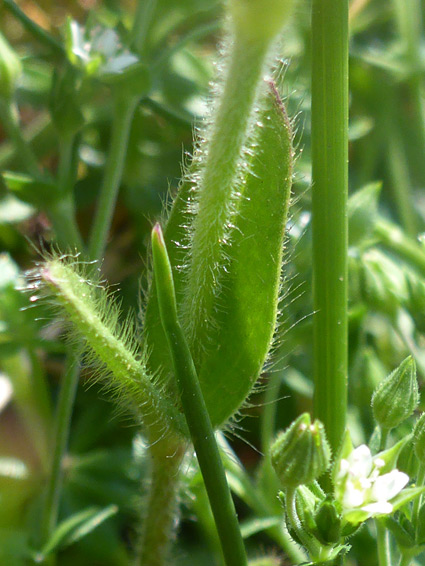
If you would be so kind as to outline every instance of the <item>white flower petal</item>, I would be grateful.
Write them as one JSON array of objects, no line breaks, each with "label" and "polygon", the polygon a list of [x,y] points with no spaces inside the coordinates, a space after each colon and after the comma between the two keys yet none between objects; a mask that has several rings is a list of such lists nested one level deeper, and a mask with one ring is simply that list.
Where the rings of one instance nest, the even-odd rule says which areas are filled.
[{"label": "white flower petal", "polygon": [[386,501],[381,501],[379,502],[371,503],[361,507],[361,510],[371,514],[371,515],[382,514],[387,514],[392,512],[393,508],[391,504]]},{"label": "white flower petal", "polygon": [[397,470],[392,470],[392,471],[377,478],[372,487],[372,498],[376,501],[389,501],[394,497],[406,486],[409,481],[409,476],[406,474]]},{"label": "white flower petal", "polygon": [[369,475],[372,470],[373,462],[371,453],[369,448],[365,445],[362,445],[357,448],[351,452],[347,459],[349,463],[349,471],[350,475],[360,478],[369,476]]},{"label": "white flower petal", "polygon": [[360,507],[364,503],[365,499],[365,491],[362,489],[358,489],[349,479],[346,483],[342,503],[345,508],[350,509],[357,507]]}]

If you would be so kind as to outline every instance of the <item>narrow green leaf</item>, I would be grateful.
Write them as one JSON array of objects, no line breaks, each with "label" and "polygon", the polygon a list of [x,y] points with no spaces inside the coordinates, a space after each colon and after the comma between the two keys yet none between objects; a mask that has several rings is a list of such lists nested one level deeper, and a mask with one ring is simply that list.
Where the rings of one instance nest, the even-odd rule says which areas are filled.
[{"label": "narrow green leaf", "polygon": [[273,87],[266,96],[263,109],[258,120],[258,136],[254,141],[254,155],[245,180],[245,187],[237,214],[228,252],[229,262],[221,283],[222,290],[216,301],[216,317],[199,373],[199,377],[208,409],[214,426],[219,426],[229,419],[242,405],[253,387],[266,360],[271,346],[276,325],[284,243],[284,236],[291,189],[293,156],[291,127],[284,107],[276,91]]},{"label": "narrow green leaf", "polygon": [[94,508],[96,507],[89,508],[74,515],[60,523],[53,533],[50,539],[37,557],[38,561],[61,548],[71,545],[89,534],[102,523],[119,511],[117,505],[110,505],[102,509]]},{"label": "narrow green leaf", "polygon": [[58,187],[54,183],[47,181],[43,181],[24,174],[7,171],[2,174],[2,178],[7,188],[17,197],[24,202],[40,208],[43,208],[59,199],[59,195]]},{"label": "narrow green leaf", "polygon": [[253,535],[278,525],[281,523],[282,519],[281,517],[271,516],[272,517],[254,518],[244,522],[241,526],[241,532],[244,539],[248,538]]},{"label": "narrow green leaf", "polygon": [[403,489],[395,498],[390,501],[393,506],[393,512],[398,510],[406,504],[412,501],[425,492],[425,486],[420,487],[414,487]]}]

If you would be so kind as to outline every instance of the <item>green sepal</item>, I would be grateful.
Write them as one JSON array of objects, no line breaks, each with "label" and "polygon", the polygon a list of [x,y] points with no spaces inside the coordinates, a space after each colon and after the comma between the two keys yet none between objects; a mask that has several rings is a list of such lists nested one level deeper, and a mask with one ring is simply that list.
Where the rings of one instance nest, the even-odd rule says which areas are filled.
[{"label": "green sepal", "polygon": [[2,179],[8,190],[22,201],[41,209],[58,201],[60,194],[57,185],[48,180],[43,180],[35,178],[25,174],[7,171],[2,174]]},{"label": "green sepal", "polygon": [[314,534],[318,540],[324,544],[334,544],[340,542],[341,538],[341,534],[342,518],[336,507],[335,502],[328,496],[324,501],[320,502],[315,513],[316,530]]},{"label": "green sepal", "polygon": [[380,468],[380,475],[388,473],[395,469],[397,465],[398,458],[404,446],[411,441],[412,435],[408,435],[402,439],[390,448],[377,454],[374,458],[374,460],[379,458],[381,460],[386,463]]},{"label": "green sepal", "polygon": [[320,477],[328,469],[330,462],[330,449],[326,437],[323,424],[317,420],[312,423],[309,413],[304,413],[297,418],[286,430],[280,433],[270,449],[271,461],[273,467],[282,487],[287,489],[309,484]]},{"label": "green sepal", "polygon": [[385,379],[378,385],[372,397],[372,406],[374,417],[381,428],[389,430],[396,427],[413,414],[418,404],[419,400],[418,384],[416,374],[416,365],[413,358],[409,356]]}]

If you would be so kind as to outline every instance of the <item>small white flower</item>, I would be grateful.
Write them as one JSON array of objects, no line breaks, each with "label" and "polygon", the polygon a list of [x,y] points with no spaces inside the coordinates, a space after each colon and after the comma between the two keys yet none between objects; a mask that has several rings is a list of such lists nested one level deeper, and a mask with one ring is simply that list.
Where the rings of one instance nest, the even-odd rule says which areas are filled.
[{"label": "small white flower", "polygon": [[391,513],[394,509],[390,501],[406,486],[409,480],[408,475],[396,469],[384,474],[379,473],[385,463],[380,457],[373,458],[369,448],[365,445],[361,445],[340,461],[340,465],[336,479],[335,494],[342,506],[345,520],[352,523],[359,523],[372,516]]}]

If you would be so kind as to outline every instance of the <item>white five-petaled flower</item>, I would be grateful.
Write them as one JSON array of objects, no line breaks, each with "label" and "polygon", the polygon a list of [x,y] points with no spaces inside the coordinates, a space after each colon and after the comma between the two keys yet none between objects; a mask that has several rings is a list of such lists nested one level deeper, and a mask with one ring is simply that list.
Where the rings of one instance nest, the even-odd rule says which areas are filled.
[{"label": "white five-petaled flower", "polygon": [[391,513],[394,509],[391,500],[409,483],[409,476],[395,469],[387,473],[381,474],[381,469],[386,463],[378,456],[374,458],[366,445],[361,445],[340,461],[340,467],[336,479],[336,496],[342,506],[345,520],[352,523],[359,523],[372,516]]}]

